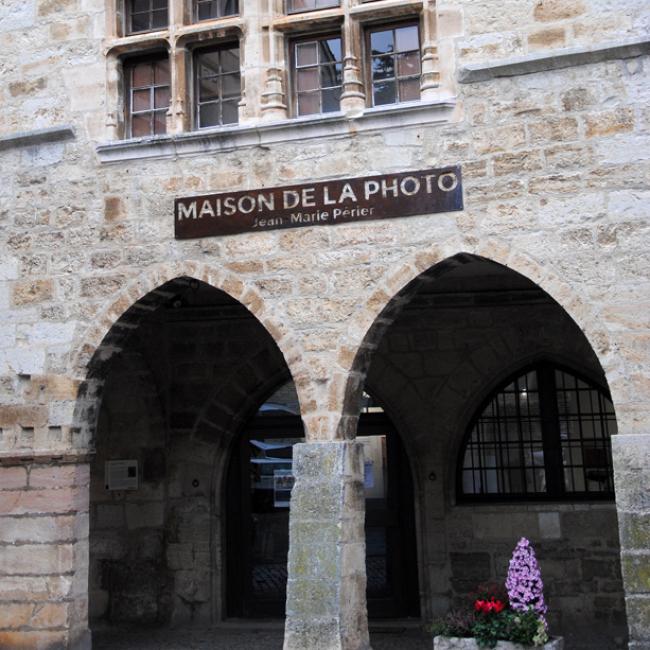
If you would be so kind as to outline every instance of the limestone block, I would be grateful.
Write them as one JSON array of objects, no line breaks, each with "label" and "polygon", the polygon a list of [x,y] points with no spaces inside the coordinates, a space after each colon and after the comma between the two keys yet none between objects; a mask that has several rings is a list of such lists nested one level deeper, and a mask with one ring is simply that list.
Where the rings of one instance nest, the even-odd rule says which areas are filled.
[{"label": "limestone block", "polygon": [[556,48],[562,47],[566,41],[565,28],[555,27],[542,30],[529,34],[528,41],[529,51]]},{"label": "limestone block", "polygon": [[0,467],[0,490],[7,490],[27,487],[26,486],[27,482],[27,469],[24,467],[17,466],[19,467]]},{"label": "limestone block", "polygon": [[30,626],[37,629],[58,628],[65,626],[68,620],[69,603],[59,603],[45,602],[35,605],[31,619]]},{"label": "limestone block", "polygon": [[52,299],[53,295],[53,281],[46,279],[40,280],[16,281],[13,286],[13,304],[19,306],[37,303]]},{"label": "limestone block", "polygon": [[620,133],[632,131],[634,127],[634,112],[632,108],[628,107],[621,107],[590,114],[585,119],[585,125],[586,129],[585,134],[587,138],[610,136]]},{"label": "limestone block", "polygon": [[42,544],[34,545],[27,544],[18,546],[6,546],[0,554],[0,573],[6,575],[21,574],[28,575],[51,574],[70,572],[73,568],[73,547],[69,544],[54,545],[50,544]]},{"label": "limestone block", "polygon": [[42,543],[74,541],[75,537],[74,523],[76,519],[72,516],[58,516],[54,517],[4,517],[0,529],[0,541],[13,544],[34,542]]},{"label": "limestone block", "polygon": [[650,594],[650,553],[646,552],[642,553],[638,551],[634,554],[623,552],[621,559],[621,564],[623,576],[628,593],[643,594]]},{"label": "limestone block", "polygon": [[149,502],[142,504],[137,504],[127,503],[125,507],[127,525],[129,529],[152,527],[157,527],[162,526],[164,519],[164,502]]},{"label": "limestone block", "polygon": [[20,604],[12,603],[3,603],[0,607],[0,628],[5,629],[16,629],[25,626],[29,623],[34,605],[27,603]]},{"label": "limestone block", "polygon": [[542,22],[551,22],[573,18],[582,15],[587,11],[583,0],[577,0],[568,4],[560,0],[539,0],[535,5],[533,13],[535,20]]}]

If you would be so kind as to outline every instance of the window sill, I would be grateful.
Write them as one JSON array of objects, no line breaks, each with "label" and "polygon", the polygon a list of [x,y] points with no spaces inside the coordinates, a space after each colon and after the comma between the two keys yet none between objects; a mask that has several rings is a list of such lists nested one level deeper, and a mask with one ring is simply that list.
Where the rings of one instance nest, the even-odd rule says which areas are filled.
[{"label": "window sill", "polygon": [[417,102],[370,108],[358,117],[349,117],[340,112],[323,115],[294,118],[287,120],[204,129],[180,134],[155,136],[99,144],[96,148],[99,161],[106,164],[145,159],[167,159],[291,142],[354,135],[365,132],[381,131],[414,126],[449,122],[456,104],[454,97],[433,102]]}]

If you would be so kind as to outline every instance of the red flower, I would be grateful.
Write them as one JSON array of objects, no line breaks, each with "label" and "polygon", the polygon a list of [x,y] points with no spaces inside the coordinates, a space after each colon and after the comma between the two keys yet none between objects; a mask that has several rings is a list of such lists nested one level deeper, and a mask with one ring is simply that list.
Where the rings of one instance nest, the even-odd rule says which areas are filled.
[{"label": "red flower", "polygon": [[479,599],[475,601],[474,606],[475,611],[480,612],[484,614],[489,614],[493,612],[498,614],[505,609],[505,605],[503,602],[492,597],[490,600]]}]

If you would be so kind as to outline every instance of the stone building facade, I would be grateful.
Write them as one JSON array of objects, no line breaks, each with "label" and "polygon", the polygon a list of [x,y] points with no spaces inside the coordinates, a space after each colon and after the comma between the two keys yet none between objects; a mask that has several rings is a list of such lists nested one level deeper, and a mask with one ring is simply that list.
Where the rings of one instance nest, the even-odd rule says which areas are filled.
[{"label": "stone building facade", "polygon": [[[286,648],[368,649],[368,615],[429,620],[465,597],[480,581],[503,579],[509,554],[521,535],[534,541],[546,581],[551,625],[565,634],[595,635],[592,647],[650,648],[650,407],[648,159],[648,7],[643,0],[615,4],[598,0],[392,0],[191,2],[187,0],[31,0],[5,3],[0,11],[0,165],[0,648],[90,648],[95,624],[216,625],[230,617],[284,616]],[[381,176],[454,166],[462,171],[463,209],[376,220],[254,229],[247,233],[176,239],[176,198]],[[516,423],[519,461],[503,460],[508,441],[481,436],[493,420]],[[516,393],[516,415],[494,416],[494,404]],[[522,417],[522,404],[533,395],[547,405]],[[588,395],[592,410],[562,411]]]}]

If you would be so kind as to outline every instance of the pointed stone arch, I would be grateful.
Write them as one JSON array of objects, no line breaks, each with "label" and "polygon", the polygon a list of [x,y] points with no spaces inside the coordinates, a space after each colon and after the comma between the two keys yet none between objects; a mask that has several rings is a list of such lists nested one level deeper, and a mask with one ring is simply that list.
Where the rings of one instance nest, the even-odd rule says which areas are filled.
[{"label": "pointed stone arch", "polygon": [[565,310],[585,334],[607,375],[616,368],[616,359],[610,333],[600,324],[596,310],[579,296],[572,286],[563,280],[547,265],[499,240],[491,239],[479,244],[460,238],[453,238],[443,243],[409,253],[397,268],[393,268],[380,280],[372,293],[359,305],[346,329],[346,337],[342,339],[338,349],[338,367],[332,386],[332,400],[340,405],[341,415],[337,431],[337,438],[353,438],[356,427],[357,405],[372,355],[384,333],[423,284],[461,265],[478,260],[495,262],[527,278],[539,286]]},{"label": "pointed stone arch", "polygon": [[[92,437],[92,425],[97,415],[97,399],[101,391],[103,369],[114,354],[120,351],[131,333],[143,319],[179,292],[184,292],[194,281],[202,282],[223,292],[243,305],[262,325],[281,352],[294,379],[305,378],[308,373],[302,362],[302,351],[285,325],[283,316],[274,305],[272,309],[254,285],[243,280],[229,270],[195,262],[171,262],[157,265],[134,275],[97,315],[93,323],[82,333],[73,346],[69,364],[70,374],[78,380],[79,388],[76,401],[70,405],[73,439],[73,445],[78,448],[84,448]],[[307,388],[307,381],[296,381],[301,403],[307,402],[300,394],[301,387]]]}]

